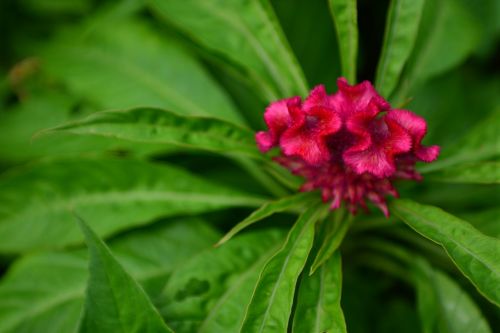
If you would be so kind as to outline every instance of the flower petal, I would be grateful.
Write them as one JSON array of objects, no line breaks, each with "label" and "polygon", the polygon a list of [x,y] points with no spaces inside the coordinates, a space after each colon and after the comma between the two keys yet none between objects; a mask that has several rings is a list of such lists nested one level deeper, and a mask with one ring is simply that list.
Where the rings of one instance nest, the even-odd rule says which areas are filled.
[{"label": "flower petal", "polygon": [[373,146],[368,149],[361,151],[346,151],[343,156],[343,159],[347,165],[351,167],[358,175],[362,174],[366,172],[378,177],[387,177],[393,174],[396,169],[392,157],[389,155],[382,149]]},{"label": "flower petal", "polygon": [[274,146],[278,144],[280,137],[283,133],[292,123],[292,113],[296,113],[296,109],[301,107],[300,106],[301,101],[299,96],[281,100],[272,103],[267,107],[264,115],[264,119],[269,129],[267,135],[259,134],[256,138],[260,149],[265,152]]},{"label": "flower petal", "polygon": [[286,131],[282,136],[280,140],[280,145],[285,156],[298,156],[305,160],[306,162],[314,165],[329,159],[329,153],[327,148],[319,138],[310,136],[311,134],[299,128],[297,129],[291,129]]},{"label": "flower petal", "polygon": [[381,96],[377,92],[369,81],[363,81],[362,83],[350,86],[345,78],[340,78],[337,80],[338,92],[330,97],[330,103],[335,110],[344,118],[345,118],[355,113],[365,109],[372,101],[377,107],[381,111],[390,109],[390,104]]},{"label": "flower petal", "polygon": [[432,162],[438,157],[440,149],[438,146],[425,147],[420,144],[427,131],[427,124],[423,118],[407,110],[392,110],[387,113],[386,117],[396,122],[404,128],[411,135],[413,144],[413,149],[416,157],[425,162]]}]

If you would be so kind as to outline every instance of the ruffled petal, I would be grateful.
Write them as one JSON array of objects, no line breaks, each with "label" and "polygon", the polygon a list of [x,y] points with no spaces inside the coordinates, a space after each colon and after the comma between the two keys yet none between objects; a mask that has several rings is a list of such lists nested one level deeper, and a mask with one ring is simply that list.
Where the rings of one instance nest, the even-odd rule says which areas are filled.
[{"label": "ruffled petal", "polygon": [[432,162],[438,157],[440,150],[438,146],[425,147],[420,144],[427,131],[427,124],[423,118],[407,110],[392,110],[385,116],[389,119],[396,122],[404,128],[409,133],[412,138],[413,149],[416,157],[420,160],[426,162]]},{"label": "ruffled petal", "polygon": [[268,132],[260,132],[256,137],[260,149],[265,152],[278,144],[280,137],[287,128],[292,125],[293,115],[297,114],[297,109],[300,109],[300,105],[301,101],[299,96],[286,99],[271,103],[266,109],[264,115],[264,119],[269,130]]},{"label": "ruffled petal", "polygon": [[280,145],[285,156],[297,156],[303,159],[308,163],[315,165],[329,158],[328,149],[321,140],[311,138],[311,136],[308,132],[298,129],[290,129],[283,134],[280,141]]},{"label": "ruffled petal", "polygon": [[391,105],[381,96],[377,92],[369,81],[363,81],[362,83],[350,86],[345,78],[340,78],[337,80],[338,92],[330,97],[330,103],[335,110],[344,118],[365,109],[372,101],[380,111],[389,110]]},{"label": "ruffled petal", "polygon": [[351,151],[361,151],[367,149],[372,143],[372,135],[369,129],[371,123],[376,117],[380,111],[375,103],[369,103],[365,109],[358,112],[350,116],[346,121],[346,129],[356,137],[356,141],[353,146],[348,149]]},{"label": "ruffled petal", "polygon": [[324,85],[318,85],[311,91],[309,95],[306,99],[303,104],[303,108],[305,112],[308,112],[311,108],[320,107],[330,107],[329,103],[330,103],[329,97],[326,92]]},{"label": "ruffled petal", "polygon": [[362,151],[346,151],[343,156],[343,161],[358,174],[360,175],[366,172],[380,178],[392,175],[396,170],[394,162],[391,156],[387,154],[384,150],[374,146]]},{"label": "ruffled petal", "polygon": [[255,137],[259,150],[264,153],[270,150],[274,145],[273,139],[270,133],[269,132],[259,131],[260,132],[256,133]]},{"label": "ruffled petal", "polygon": [[440,147],[435,145],[433,146],[426,147],[422,146],[418,148],[415,152],[416,157],[422,161],[429,163],[437,159],[438,156],[440,152]]}]

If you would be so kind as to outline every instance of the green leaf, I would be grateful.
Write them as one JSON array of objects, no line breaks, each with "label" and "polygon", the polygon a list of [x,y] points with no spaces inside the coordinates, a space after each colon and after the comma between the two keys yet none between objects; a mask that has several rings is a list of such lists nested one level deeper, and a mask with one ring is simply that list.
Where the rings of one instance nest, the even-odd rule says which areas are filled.
[{"label": "green leaf", "polygon": [[[336,80],[341,74],[341,63],[336,33],[332,23],[332,18],[328,1],[279,0],[274,0],[269,2],[271,3],[287,38],[296,56],[304,71],[308,81],[311,85],[324,84],[328,91],[336,88]],[[296,23],[300,20],[300,25]],[[314,39],[310,38],[314,35]]]},{"label": "green leaf", "polygon": [[69,133],[78,135],[103,137],[128,141],[137,143],[163,145],[173,145],[178,147],[200,149],[214,152],[232,154],[240,154],[261,159],[262,155],[257,149],[253,132],[245,128],[218,119],[188,116],[183,116],[164,110],[152,108],[137,108],[132,110],[98,112],[82,120],[53,128],[39,133],[42,135],[54,133]]},{"label": "green leaf", "polygon": [[422,333],[429,333],[437,332],[450,333],[467,333],[471,332],[480,333],[490,333],[491,330],[487,322],[477,306],[466,292],[461,289],[459,285],[443,273],[431,267],[425,260],[418,258],[418,260],[414,260],[413,273],[415,280],[417,291],[417,300],[418,310],[422,325]]},{"label": "green leaf", "polygon": [[285,211],[296,211],[308,204],[318,195],[314,192],[303,192],[305,193],[300,193],[273,201],[266,202],[259,208],[253,212],[246,218],[233,227],[215,246],[220,246],[229,240],[242,230],[253,224],[266,218],[274,214]]},{"label": "green leaf", "polygon": [[79,225],[84,235],[89,251],[89,275],[83,316],[80,325],[79,332],[173,332],[163,321],[158,311],[153,305],[146,293],[142,288],[119,263],[105,243],[95,234],[85,222],[78,217]]},{"label": "green leaf", "polygon": [[386,23],[384,40],[382,50],[377,69],[375,84],[382,96],[389,97],[397,84],[404,66],[413,49],[416,39],[421,16],[425,0],[392,0],[388,12]]},{"label": "green leaf", "polygon": [[55,93],[50,93],[42,94],[40,93],[7,110],[7,112],[0,112],[0,142],[9,142],[9,144],[0,144],[0,156],[2,160],[21,160],[29,158],[33,156],[41,156],[52,147],[38,147],[34,150],[30,143],[32,135],[37,131],[47,127],[51,127],[68,120],[68,111],[73,104],[73,100],[67,96]]},{"label": "green leaf", "polygon": [[456,183],[494,184],[500,184],[500,162],[480,162],[478,163],[474,163],[460,164],[428,175],[426,179],[434,181]]},{"label": "green leaf", "polygon": [[327,226],[321,246],[317,253],[313,263],[311,266],[309,274],[311,275],[322,265],[327,261],[340,246],[346,234],[353,219],[352,215],[345,216],[341,211],[337,211],[337,220],[331,221],[326,221]]},{"label": "green leaf", "polygon": [[461,163],[476,162],[487,159],[500,156],[500,146],[498,143],[498,134],[500,131],[500,107],[497,107],[490,115],[480,122],[471,130],[467,134],[457,141],[455,145],[448,149],[443,151],[443,155],[438,161],[418,169],[423,173],[439,170]]},{"label": "green leaf", "polygon": [[92,226],[100,236],[107,236],[130,227],[148,223],[157,218],[184,214],[195,214],[234,206],[255,207],[264,202],[260,198],[207,181],[175,167],[128,159],[89,159],[71,159],[47,161],[31,165],[5,175],[0,180],[0,252],[21,252],[34,249],[59,247],[80,242],[82,238],[73,222],[71,223],[72,216],[71,209],[75,210],[84,218],[91,222]]},{"label": "green leaf", "polygon": [[313,244],[315,223],[324,210],[317,205],[313,205],[301,215],[289,233],[283,246],[269,261],[265,266],[256,285],[252,299],[246,311],[245,319],[240,330],[244,332],[286,332],[293,302],[297,280],[304,267]]},{"label": "green leaf", "polygon": [[239,0],[235,1],[205,0],[187,0],[183,1],[169,0],[165,1],[149,0],[152,9],[167,21],[190,36],[196,42],[211,52],[227,59],[229,64],[234,66],[250,79],[267,100],[272,100],[293,95],[307,95],[307,85],[304,76],[293,55],[269,3],[263,0]]},{"label": "green leaf", "polygon": [[419,204],[410,200],[398,200],[391,203],[392,211],[413,229],[425,237],[441,245],[464,275],[472,282],[483,295],[496,305],[500,305],[500,264],[500,240],[484,235],[468,223],[435,207]]},{"label": "green leaf", "polygon": [[208,250],[190,259],[173,273],[157,302],[166,321],[177,332],[197,332],[204,333],[237,332],[245,315],[245,307],[250,301],[256,282],[265,263],[280,247],[283,239],[283,232],[275,229],[267,229],[246,233],[235,238],[220,248]]},{"label": "green leaf", "polygon": [[341,57],[342,71],[342,75],[353,85],[356,81],[356,66],[358,46],[357,8],[356,5],[356,0],[329,0],[330,11],[334,21],[338,39]]},{"label": "green leaf", "polygon": [[[142,156],[160,152],[165,153],[170,148],[163,145],[145,145],[139,142],[128,142],[116,139],[112,140],[100,136],[87,137],[62,134],[42,137],[43,139],[33,140],[34,134],[44,129],[56,126],[66,122],[73,121],[79,116],[95,111],[92,107],[83,102],[65,94],[47,91],[49,92],[40,92],[28,97],[20,103],[0,113],[0,142],[9,142],[9,144],[0,145],[0,160],[11,162],[25,161],[30,159],[51,156],[77,156],[83,153],[90,154],[119,151],[125,151],[136,156]],[[74,110],[78,111],[76,115]]]},{"label": "green leaf", "polygon": [[[430,78],[446,71],[461,63],[476,47],[480,41],[481,30],[480,23],[473,17],[472,13],[465,8],[462,3],[456,0],[442,0],[440,1],[426,1],[423,12],[416,42],[403,77],[401,88],[398,92],[398,100],[403,101],[412,93],[416,87]],[[450,36],[460,36],[460,39],[450,38]]]},{"label": "green leaf", "polygon": [[316,273],[310,276],[305,274],[301,280],[293,324],[292,332],[302,333],[303,332],[326,332],[347,333],[344,316],[340,304],[342,285],[342,278],[341,259],[340,252],[338,251],[320,267]]},{"label": "green leaf", "polygon": [[63,35],[49,43],[42,51],[43,68],[62,82],[73,92],[99,105],[101,109],[122,109],[143,106],[167,108],[181,114],[214,116],[242,123],[242,119],[225,93],[193,57],[177,43],[163,34],[159,36],[142,20],[112,20],[107,24],[100,24],[97,29],[86,29],[87,25],[68,31]]},{"label": "green leaf", "polygon": [[[20,258],[11,267],[0,283],[0,331],[6,333],[29,332],[33,333],[60,332],[76,332],[84,301],[84,296],[88,275],[87,250],[36,254]],[[109,245],[121,265],[136,278],[150,295],[155,296],[160,292],[173,269],[201,251],[209,248],[220,235],[205,222],[191,218],[185,218],[165,222],[143,230],[134,232],[112,240]]]}]

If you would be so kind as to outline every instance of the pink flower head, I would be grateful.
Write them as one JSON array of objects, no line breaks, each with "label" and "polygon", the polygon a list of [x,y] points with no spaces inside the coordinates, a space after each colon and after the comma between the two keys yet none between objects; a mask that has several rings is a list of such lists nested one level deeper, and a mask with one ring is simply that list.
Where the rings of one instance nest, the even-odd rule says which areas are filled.
[{"label": "pink flower head", "polygon": [[424,119],[407,110],[392,109],[389,103],[378,94],[368,80],[351,87],[343,77],[337,80],[338,92],[328,96],[323,85],[316,86],[303,103],[299,97],[284,99],[270,104],[263,116],[269,130],[256,133],[256,141],[261,151],[266,152],[275,146],[281,148],[281,155],[274,160],[306,179],[301,191],[320,189],[325,202],[331,202],[332,209],[338,208],[343,201],[352,213],[356,213],[359,207],[367,208],[365,200],[369,200],[379,207],[385,215],[389,215],[385,199],[387,195],[399,195],[391,183],[397,179],[407,179],[420,180],[421,176],[415,170],[416,161],[433,162],[439,154],[439,146],[424,147],[421,143],[428,128]]}]

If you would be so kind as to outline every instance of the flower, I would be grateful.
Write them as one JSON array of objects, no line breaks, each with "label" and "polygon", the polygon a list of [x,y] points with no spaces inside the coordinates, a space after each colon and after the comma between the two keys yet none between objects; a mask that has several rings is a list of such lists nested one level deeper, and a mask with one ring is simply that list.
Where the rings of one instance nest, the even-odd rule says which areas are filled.
[{"label": "flower", "polygon": [[275,147],[279,147],[282,154],[274,159],[295,174],[304,177],[307,181],[301,186],[301,191],[321,190],[323,201],[331,203],[331,209],[337,209],[343,201],[354,215],[360,206],[366,210],[366,200],[373,202],[385,215],[389,216],[386,200],[386,195],[399,196],[392,182],[398,179],[420,180],[422,178],[415,169],[416,161],[433,162],[439,154],[439,146],[424,147],[421,142],[427,132],[427,124],[423,118],[407,110],[393,109],[387,101],[379,95],[368,80],[351,87],[343,77],[337,80],[338,92],[332,95],[327,94],[323,85],[316,86],[303,102],[299,96],[272,102],[265,111],[264,119],[269,130],[256,133],[256,141],[260,150],[266,152]]}]

